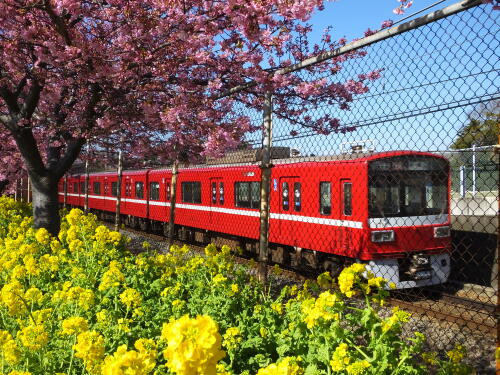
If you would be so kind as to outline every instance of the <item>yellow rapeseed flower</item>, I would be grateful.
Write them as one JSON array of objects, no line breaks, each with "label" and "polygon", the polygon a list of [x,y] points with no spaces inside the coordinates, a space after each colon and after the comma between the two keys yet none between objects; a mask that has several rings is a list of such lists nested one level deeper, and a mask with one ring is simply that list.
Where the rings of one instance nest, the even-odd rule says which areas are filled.
[{"label": "yellow rapeseed flower", "polygon": [[28,302],[33,303],[37,303],[41,301],[43,297],[43,295],[41,291],[37,288],[35,287],[31,287],[26,291],[24,295],[24,299]]},{"label": "yellow rapeseed flower", "polygon": [[108,270],[102,275],[101,282],[98,289],[101,291],[105,291],[110,288],[119,286],[121,282],[125,281],[125,277],[121,270],[121,266],[116,260],[111,261]]},{"label": "yellow rapeseed flower", "polygon": [[125,291],[120,294],[120,299],[123,304],[129,308],[134,308],[140,306],[140,305],[142,301],[141,293],[135,289],[133,288],[126,288]]},{"label": "yellow rapeseed flower", "polygon": [[21,361],[21,352],[15,341],[11,337],[11,339],[6,341],[2,346],[1,344],[1,349],[3,356],[5,360],[9,365],[13,366],[17,364]]},{"label": "yellow rapeseed flower", "polygon": [[26,312],[26,307],[21,297],[24,296],[24,292],[23,288],[21,284],[18,280],[13,280],[9,283],[4,285],[1,290],[0,295],[0,300],[3,305],[7,307],[10,315],[20,315]]},{"label": "yellow rapeseed flower", "polygon": [[153,370],[156,364],[155,360],[150,356],[143,353],[132,350],[128,351],[126,345],[121,345],[112,356],[106,357],[102,366],[102,375],[147,375]]},{"label": "yellow rapeseed flower", "polygon": [[231,327],[226,330],[226,332],[223,336],[223,344],[227,349],[232,350],[236,349],[243,339],[241,335],[241,330],[237,327]]},{"label": "yellow rapeseed flower", "polygon": [[75,351],[75,356],[83,360],[88,371],[94,373],[99,372],[99,364],[104,357],[105,348],[104,345],[104,339],[102,335],[95,331],[85,331],[87,332],[80,333],[77,337],[77,343],[72,347]]},{"label": "yellow rapeseed flower", "polygon": [[347,374],[352,375],[358,375],[362,374],[365,370],[371,366],[369,362],[365,360],[355,362],[351,364],[346,367]]},{"label": "yellow rapeseed flower", "polygon": [[221,349],[221,337],[218,332],[217,325],[209,316],[199,316],[193,319],[186,315],[177,320],[164,324],[162,331],[162,338],[167,341],[168,347],[162,352],[167,360],[166,366],[178,375],[191,375],[195,374],[216,375],[216,364],[225,354]]},{"label": "yellow rapeseed flower", "polygon": [[465,356],[466,352],[465,353],[465,349],[462,345],[458,344],[455,344],[455,346],[453,350],[447,352],[447,356],[449,357],[452,362],[457,364],[461,362]]},{"label": "yellow rapeseed flower", "polygon": [[329,291],[322,292],[317,299],[313,298],[302,301],[301,308],[303,316],[303,320],[307,325],[308,328],[311,329],[316,325],[318,321],[325,321],[338,320],[339,314],[335,312],[331,311],[335,306],[339,300],[337,296]]},{"label": "yellow rapeseed flower", "polygon": [[88,330],[88,323],[86,319],[82,317],[71,317],[64,320],[62,324],[62,334],[70,335],[77,334],[84,332]]},{"label": "yellow rapeseed flower", "polygon": [[301,358],[291,357],[286,357],[275,364],[276,363],[271,364],[265,368],[259,369],[256,375],[300,375],[304,373],[303,368],[302,370],[298,364]]},{"label": "yellow rapeseed flower", "polygon": [[48,245],[50,242],[50,235],[46,228],[41,228],[36,231],[35,237],[38,242],[43,245]]},{"label": "yellow rapeseed flower", "polygon": [[45,331],[45,327],[42,325],[28,325],[21,330],[17,335],[23,345],[28,349],[36,351],[44,347],[48,343],[49,339],[49,334]]},{"label": "yellow rapeseed flower", "polygon": [[338,345],[333,354],[330,363],[332,370],[338,372],[338,371],[342,371],[350,362],[350,358],[348,354],[348,346],[346,343],[342,343]]}]

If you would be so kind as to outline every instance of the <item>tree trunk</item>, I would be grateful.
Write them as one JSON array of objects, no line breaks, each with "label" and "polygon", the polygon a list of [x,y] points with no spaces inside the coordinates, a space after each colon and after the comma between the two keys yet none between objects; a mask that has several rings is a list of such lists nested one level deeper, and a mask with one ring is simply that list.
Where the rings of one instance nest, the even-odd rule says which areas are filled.
[{"label": "tree trunk", "polygon": [[57,185],[58,181],[52,177],[42,177],[30,174],[30,178],[32,183],[32,202],[34,222],[35,228],[45,228],[52,234],[56,236],[59,232],[60,228],[60,222],[58,196],[58,192]]}]

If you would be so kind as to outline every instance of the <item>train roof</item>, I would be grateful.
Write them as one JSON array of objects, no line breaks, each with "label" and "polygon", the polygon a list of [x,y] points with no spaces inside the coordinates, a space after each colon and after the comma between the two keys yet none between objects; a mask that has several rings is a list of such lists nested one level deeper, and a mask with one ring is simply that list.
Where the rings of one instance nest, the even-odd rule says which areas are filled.
[{"label": "train roof", "polygon": [[[314,164],[325,162],[344,162],[348,163],[355,162],[367,162],[381,158],[408,155],[415,155],[436,157],[446,159],[444,156],[428,152],[404,150],[398,151],[376,152],[361,152],[319,156],[300,156],[287,158],[273,159],[271,161],[274,166],[283,165],[287,165],[299,163]],[[179,169],[198,170],[211,170],[217,168],[231,168],[259,166],[261,161],[253,161],[253,162],[213,164],[207,165],[208,164],[179,165]],[[127,170],[123,171],[124,176],[143,174],[145,170],[149,170],[151,174],[172,171],[172,166],[167,167],[150,169]],[[105,172],[97,172],[89,173],[93,176],[116,176],[116,171],[109,171]],[[77,177],[82,175],[72,175],[72,177]]]},{"label": "train roof", "polygon": [[[332,161],[349,163],[354,162],[367,162],[381,158],[408,155],[415,155],[436,157],[445,159],[443,156],[427,152],[413,151],[405,151],[373,152],[341,154],[320,156],[301,156],[289,158],[277,159],[272,159],[271,161],[273,165],[284,165],[300,163],[315,164],[323,162],[332,162]],[[208,170],[215,168],[232,168],[239,167],[260,166],[260,161],[255,162],[237,163],[214,164],[212,165],[201,164],[184,166],[179,166],[179,169],[185,169]],[[158,172],[171,171],[171,167],[152,169],[151,172]]]}]

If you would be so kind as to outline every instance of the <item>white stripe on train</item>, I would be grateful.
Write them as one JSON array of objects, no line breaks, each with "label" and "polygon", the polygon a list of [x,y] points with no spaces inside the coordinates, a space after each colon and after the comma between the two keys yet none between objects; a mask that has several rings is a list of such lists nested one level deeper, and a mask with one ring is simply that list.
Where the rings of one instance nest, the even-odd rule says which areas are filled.
[{"label": "white stripe on train", "polygon": [[[407,227],[427,225],[444,224],[448,223],[448,214],[442,214],[440,215],[414,216],[410,217],[374,218],[368,219],[368,227],[380,229],[394,227]],[[357,221],[331,219],[288,214],[270,213],[270,219],[294,221],[339,227],[347,227],[357,229],[363,229],[363,222]],[[236,215],[254,217],[259,217],[259,211],[239,209],[232,209],[220,207],[197,205],[193,205],[181,203],[177,203],[176,208],[199,211],[214,212]],[[153,201],[149,201],[150,206],[170,207],[170,202]],[[126,198],[121,198],[122,202],[145,204],[146,200]],[[116,201],[117,197],[107,197],[103,196],[89,195],[89,199],[96,199]],[[67,196],[80,197],[80,194],[75,194],[67,193]],[[61,191],[58,195],[65,195]]]}]

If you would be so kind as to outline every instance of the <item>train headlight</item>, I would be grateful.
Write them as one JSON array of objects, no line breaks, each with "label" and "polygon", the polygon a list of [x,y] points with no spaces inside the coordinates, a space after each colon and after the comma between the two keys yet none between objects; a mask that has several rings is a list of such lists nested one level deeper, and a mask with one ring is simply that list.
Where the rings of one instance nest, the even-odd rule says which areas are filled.
[{"label": "train headlight", "polygon": [[393,230],[386,230],[382,231],[375,231],[371,232],[371,241],[374,242],[390,242],[394,241],[395,237],[394,232]]},{"label": "train headlight", "polygon": [[444,226],[440,227],[435,227],[434,230],[434,237],[436,238],[440,238],[449,237],[450,235],[450,227],[448,226]]}]

